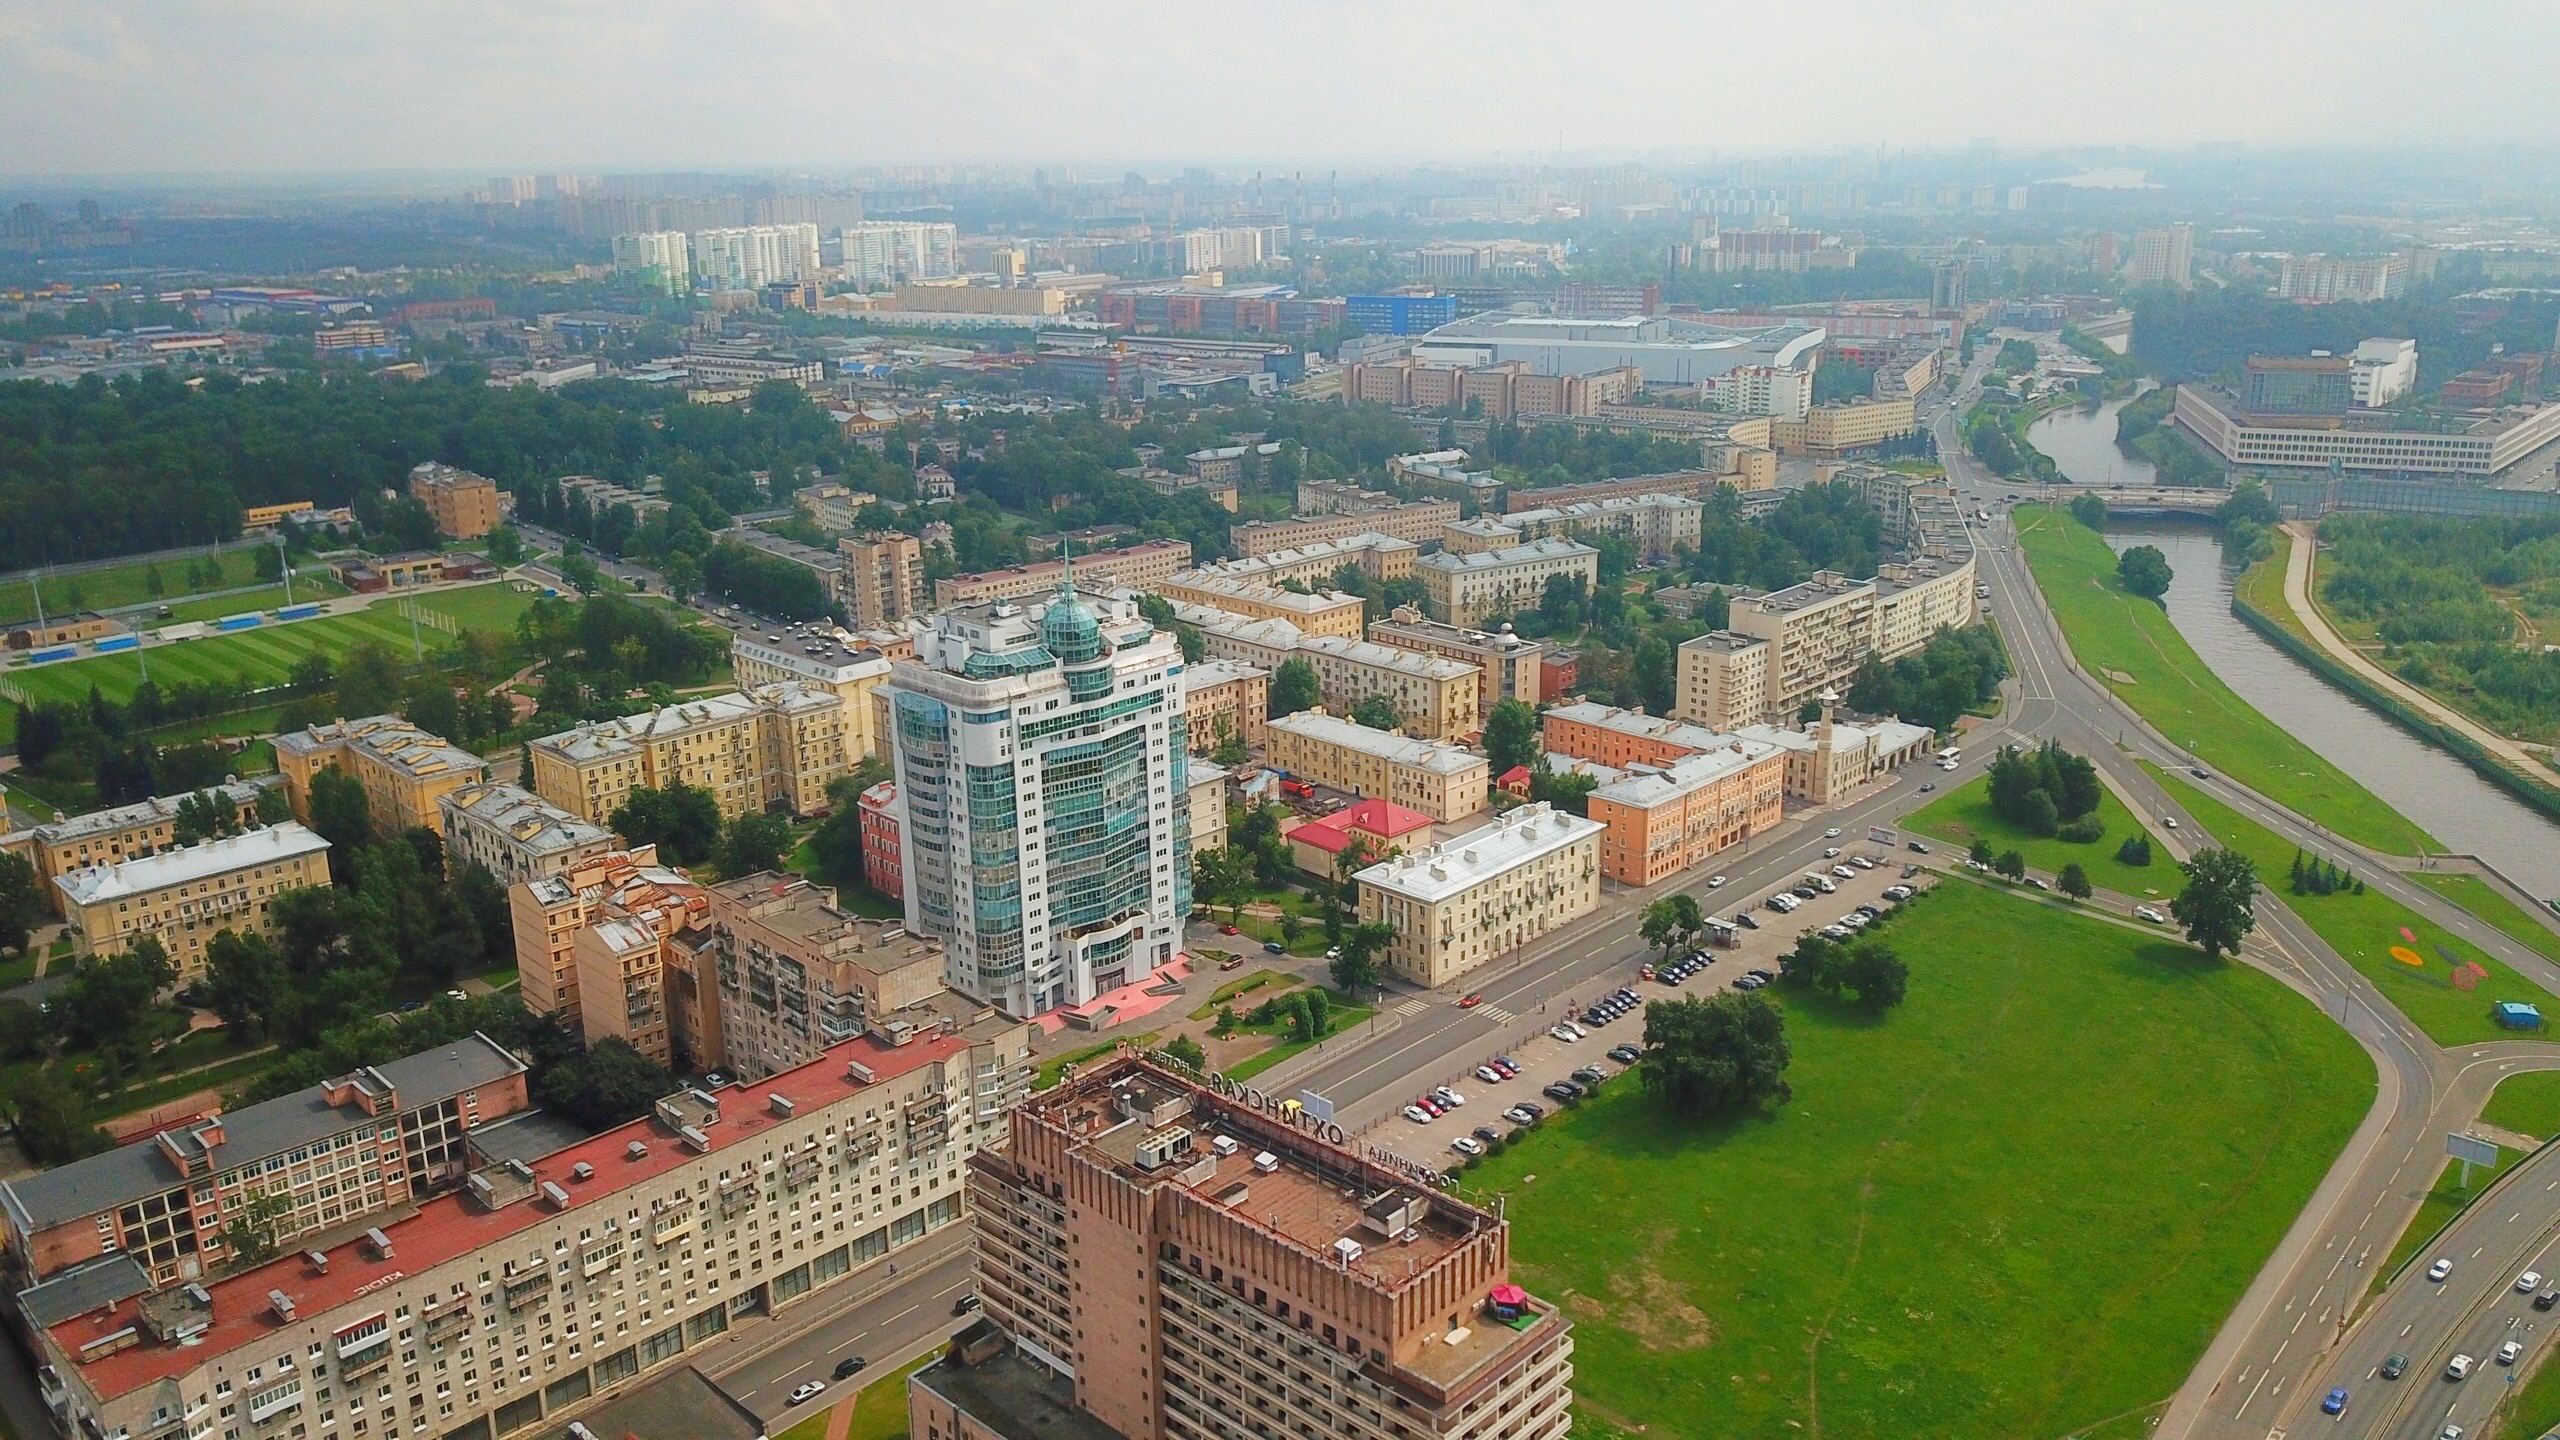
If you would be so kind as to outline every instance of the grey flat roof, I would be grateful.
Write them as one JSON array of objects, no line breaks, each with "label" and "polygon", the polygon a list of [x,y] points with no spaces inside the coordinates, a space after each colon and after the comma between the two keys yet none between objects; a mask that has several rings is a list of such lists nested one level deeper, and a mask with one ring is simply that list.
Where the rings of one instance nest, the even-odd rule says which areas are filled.
[{"label": "grey flat roof", "polygon": [[22,1314],[38,1329],[48,1329],[63,1321],[152,1290],[150,1278],[129,1254],[114,1254],[87,1262],[19,1292],[15,1298]]},{"label": "grey flat roof", "polygon": [[467,1137],[472,1147],[494,1165],[515,1159],[528,1165],[591,1138],[593,1131],[546,1110],[536,1109],[523,1112],[471,1129]]},{"label": "grey flat roof", "polygon": [[[634,1436],[649,1440],[758,1440],[783,1428],[778,1424],[769,1432],[756,1416],[690,1364],[653,1381],[582,1417],[586,1430],[597,1436]],[[567,1427],[556,1422],[534,1433],[539,1436],[566,1436]]]},{"label": "grey flat roof", "polygon": [[[146,1140],[0,1185],[0,1202],[23,1232],[33,1233],[163,1192],[185,1182],[159,1144]],[[324,1087],[314,1086],[222,1115],[224,1140],[214,1158],[216,1174],[367,1123],[359,1109],[329,1105]],[[396,1087],[400,1112],[410,1111],[523,1071],[526,1067],[501,1046],[476,1032],[462,1040],[374,1067]]]},{"label": "grey flat roof", "polygon": [[1044,1366],[1024,1359],[1011,1348],[974,1365],[960,1367],[948,1356],[914,1373],[915,1383],[948,1402],[992,1432],[1014,1440],[1122,1440],[1117,1431],[1074,1404],[1072,1383]]}]

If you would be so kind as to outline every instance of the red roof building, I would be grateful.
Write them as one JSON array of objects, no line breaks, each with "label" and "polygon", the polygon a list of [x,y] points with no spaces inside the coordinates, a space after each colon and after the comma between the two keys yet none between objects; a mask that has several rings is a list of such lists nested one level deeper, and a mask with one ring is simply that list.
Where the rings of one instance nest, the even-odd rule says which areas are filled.
[{"label": "red roof building", "polygon": [[1364,842],[1371,856],[1381,859],[1402,846],[1397,842],[1418,831],[1427,831],[1434,822],[1425,814],[1379,799],[1366,799],[1337,813],[1305,824],[1288,834],[1298,868],[1320,876],[1332,876],[1340,854],[1356,840]]}]

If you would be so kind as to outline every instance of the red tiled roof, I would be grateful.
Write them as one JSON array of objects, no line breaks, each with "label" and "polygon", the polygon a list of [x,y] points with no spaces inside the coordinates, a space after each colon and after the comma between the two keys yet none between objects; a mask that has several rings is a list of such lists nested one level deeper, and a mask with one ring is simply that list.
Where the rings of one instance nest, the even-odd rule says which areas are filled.
[{"label": "red tiled roof", "polygon": [[[384,1227],[394,1249],[389,1259],[373,1259],[360,1238],[329,1252],[327,1273],[313,1274],[299,1252],[212,1284],[214,1324],[191,1346],[142,1343],[75,1368],[94,1393],[107,1400],[165,1379],[176,1379],[217,1357],[284,1330],[268,1304],[268,1291],[281,1290],[295,1303],[300,1324],[405,1277],[419,1275],[561,1215],[539,1193],[540,1182],[555,1181],[571,1196],[570,1210],[608,1199],[633,1184],[665,1174],[700,1156],[645,1116],[549,1156],[533,1166],[536,1193],[490,1213],[455,1191],[426,1202],[414,1216]],[[713,1153],[752,1141],[783,1121],[764,1101],[768,1094],[784,1095],[801,1115],[865,1088],[848,1076],[848,1061],[861,1061],[883,1082],[966,1050],[966,1038],[941,1034],[893,1048],[863,1035],[830,1048],[820,1059],[757,1083],[725,1090],[722,1118],[706,1131]],[[62,1351],[76,1357],[82,1344],[138,1323],[139,1298],[57,1324],[50,1332]],[[630,1159],[626,1149],[633,1140],[648,1141],[648,1154]],[[593,1177],[579,1182],[570,1173],[580,1162],[593,1166]]]},{"label": "red tiled roof", "polygon": [[1288,833],[1291,842],[1302,842],[1327,853],[1337,854],[1349,844],[1353,830],[1390,842],[1415,831],[1428,828],[1433,822],[1428,816],[1381,799],[1366,799],[1340,812],[1308,823]]},{"label": "red tiled roof", "polygon": [[1498,777],[1495,783],[1499,786],[1507,788],[1513,785],[1529,781],[1533,778],[1530,768],[1524,765],[1515,765]]}]

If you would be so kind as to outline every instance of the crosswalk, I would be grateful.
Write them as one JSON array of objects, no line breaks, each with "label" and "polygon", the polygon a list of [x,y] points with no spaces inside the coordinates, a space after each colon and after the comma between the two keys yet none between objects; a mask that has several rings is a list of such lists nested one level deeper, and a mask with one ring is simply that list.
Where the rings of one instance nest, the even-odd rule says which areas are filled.
[{"label": "crosswalk", "polygon": [[1414,997],[1402,1001],[1390,1007],[1391,1013],[1408,1016],[1420,1013],[1428,1008],[1428,1001],[1419,997]]},{"label": "crosswalk", "polygon": [[1518,1018],[1513,1013],[1491,1003],[1483,1003],[1475,1008],[1480,1016],[1499,1025],[1508,1025]]}]

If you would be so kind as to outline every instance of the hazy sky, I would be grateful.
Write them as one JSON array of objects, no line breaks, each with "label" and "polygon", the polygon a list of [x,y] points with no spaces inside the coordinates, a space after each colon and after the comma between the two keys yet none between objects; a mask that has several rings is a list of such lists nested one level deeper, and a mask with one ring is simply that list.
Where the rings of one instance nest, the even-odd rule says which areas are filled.
[{"label": "hazy sky", "polygon": [[2203,139],[2325,146],[2560,138],[2550,67],[2560,48],[2560,5],[2349,0],[1859,3],[1261,3],[1000,4],[931,0],[885,5],[763,0],[0,0],[0,172],[24,175],[402,169],[506,170],[800,166],[945,161],[1483,160],[1501,151],[1678,148],[1735,152],[1850,144],[2186,143]]}]

